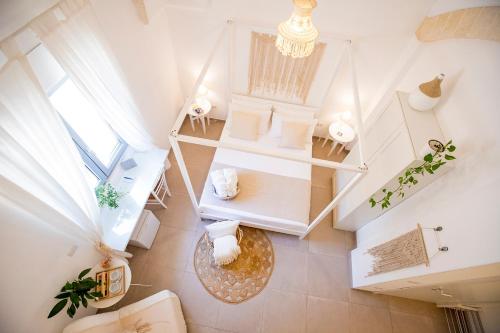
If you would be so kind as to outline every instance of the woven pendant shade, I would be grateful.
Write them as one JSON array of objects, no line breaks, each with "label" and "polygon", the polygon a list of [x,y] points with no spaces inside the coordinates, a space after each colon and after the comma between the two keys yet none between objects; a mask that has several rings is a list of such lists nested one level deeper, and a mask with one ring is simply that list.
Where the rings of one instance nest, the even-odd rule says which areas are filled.
[{"label": "woven pendant shade", "polygon": [[317,30],[312,23],[312,11],[316,6],[316,0],[294,0],[294,11],[289,19],[278,26],[278,35],[276,39],[276,46],[282,55],[294,58],[301,58],[306,57],[312,54],[318,34]]}]

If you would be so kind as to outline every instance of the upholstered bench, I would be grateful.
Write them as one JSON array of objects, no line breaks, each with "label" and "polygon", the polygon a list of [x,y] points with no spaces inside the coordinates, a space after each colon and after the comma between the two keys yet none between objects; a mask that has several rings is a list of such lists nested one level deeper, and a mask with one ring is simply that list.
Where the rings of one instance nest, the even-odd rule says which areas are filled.
[{"label": "upholstered bench", "polygon": [[168,290],[164,290],[142,300],[124,307],[116,311],[94,315],[82,318],[72,322],[63,331],[63,333],[110,333],[139,332],[146,331],[150,333],[170,332],[175,333],[187,333],[186,326],[178,296],[174,293]]}]

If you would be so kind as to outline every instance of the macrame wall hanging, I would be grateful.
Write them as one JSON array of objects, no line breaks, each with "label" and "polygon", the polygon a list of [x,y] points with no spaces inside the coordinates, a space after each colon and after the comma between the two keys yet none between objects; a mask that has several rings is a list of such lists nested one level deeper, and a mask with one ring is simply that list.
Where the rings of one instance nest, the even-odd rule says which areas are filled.
[{"label": "macrame wall hanging", "polygon": [[286,57],[281,54],[275,45],[276,36],[263,33],[252,32],[251,41],[248,82],[248,94],[267,95],[271,95],[280,98],[298,98],[301,102],[305,104],[314,78],[325,49],[326,43],[317,43],[313,52],[309,57],[299,58]]},{"label": "macrame wall hanging", "polygon": [[429,265],[429,260],[426,249],[421,226],[418,224],[416,229],[402,235],[398,237],[368,250],[367,253],[374,257],[374,261],[372,265],[372,271],[367,274],[369,276],[423,264]]}]

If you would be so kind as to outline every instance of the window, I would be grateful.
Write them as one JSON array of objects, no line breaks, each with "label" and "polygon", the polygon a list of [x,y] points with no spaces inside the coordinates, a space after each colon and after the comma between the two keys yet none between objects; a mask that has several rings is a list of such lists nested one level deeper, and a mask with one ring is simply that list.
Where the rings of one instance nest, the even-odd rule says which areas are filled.
[{"label": "window", "polygon": [[106,121],[102,118],[94,107],[81,92],[75,84],[67,75],[46,48],[40,44],[29,53],[27,57],[42,87],[48,95],[50,101],[63,120],[87,168],[85,176],[90,186],[94,188],[100,183],[106,181],[118,161],[125,150],[127,145],[112,129]]}]

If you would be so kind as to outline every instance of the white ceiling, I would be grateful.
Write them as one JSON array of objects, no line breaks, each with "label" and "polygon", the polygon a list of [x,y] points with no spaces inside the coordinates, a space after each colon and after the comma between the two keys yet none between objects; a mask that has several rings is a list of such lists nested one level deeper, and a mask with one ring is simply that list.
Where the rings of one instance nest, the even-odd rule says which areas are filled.
[{"label": "white ceiling", "polygon": [[27,23],[34,17],[38,15],[58,2],[58,0],[0,0],[0,41]]}]

